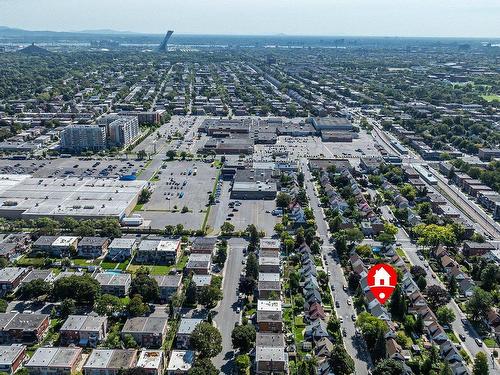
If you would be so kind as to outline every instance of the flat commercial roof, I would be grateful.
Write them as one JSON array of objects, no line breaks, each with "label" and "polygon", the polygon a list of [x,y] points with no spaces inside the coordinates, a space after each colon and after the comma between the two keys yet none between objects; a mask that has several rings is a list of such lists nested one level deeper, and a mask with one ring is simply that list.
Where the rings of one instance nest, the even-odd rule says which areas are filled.
[{"label": "flat commercial roof", "polygon": [[202,319],[194,318],[182,318],[178,329],[177,334],[191,334],[197,325],[203,321]]},{"label": "flat commercial roof", "polygon": [[176,372],[177,371],[183,371],[187,372],[192,366],[194,362],[195,355],[195,351],[173,350],[170,355],[170,359],[167,370],[168,371]]},{"label": "flat commercial roof", "polygon": [[115,217],[120,218],[124,216],[126,211],[135,200],[146,185],[148,181],[125,181],[110,179],[85,177],[85,178],[72,177],[54,178],[37,178],[26,175],[13,175],[1,174],[0,179],[0,216],[35,217],[45,216],[54,217],[74,216],[79,217]]}]

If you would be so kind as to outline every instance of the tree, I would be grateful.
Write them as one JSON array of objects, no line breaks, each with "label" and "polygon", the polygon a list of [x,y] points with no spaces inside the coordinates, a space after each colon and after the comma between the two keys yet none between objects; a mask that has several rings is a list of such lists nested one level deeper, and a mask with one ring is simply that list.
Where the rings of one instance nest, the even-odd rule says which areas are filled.
[{"label": "tree", "polygon": [[198,296],[198,302],[206,307],[210,309],[215,307],[222,298],[222,292],[220,288],[214,285],[203,286]]},{"label": "tree", "polygon": [[251,244],[255,246],[256,248],[259,243],[260,238],[259,233],[257,227],[253,224],[251,224],[247,226],[246,231],[245,231],[249,238]]},{"label": "tree", "polygon": [[441,287],[437,285],[432,285],[426,288],[425,293],[427,297],[427,301],[433,310],[438,308],[438,307],[446,305],[451,299],[450,294],[446,290]]},{"label": "tree", "polygon": [[497,285],[500,278],[500,268],[497,264],[490,263],[482,270],[480,275],[480,279],[482,283],[481,285],[484,290],[488,291],[492,291]]},{"label": "tree", "polygon": [[43,295],[50,295],[52,291],[52,285],[49,283],[41,279],[34,279],[22,285],[19,289],[18,293],[22,298],[27,299],[34,299],[39,297]]},{"label": "tree", "polygon": [[229,222],[227,222],[227,221],[223,223],[220,229],[222,234],[223,235],[228,236],[226,235],[231,235],[234,231],[235,230],[235,226]]},{"label": "tree", "polygon": [[120,223],[117,219],[108,218],[110,219],[103,219],[96,222],[96,228],[100,228],[100,235],[103,237],[118,238],[122,235]]},{"label": "tree", "polygon": [[391,295],[390,306],[389,310],[393,318],[399,321],[403,321],[406,314],[407,307],[404,295],[399,284],[397,284],[395,289]]},{"label": "tree", "polygon": [[475,358],[474,362],[473,371],[473,375],[487,375],[489,374],[489,370],[487,358],[486,354],[483,352],[478,352]]},{"label": "tree", "polygon": [[254,253],[250,253],[247,258],[246,269],[246,276],[249,277],[254,278],[252,279],[257,280],[259,272],[258,267],[258,263],[256,255]]},{"label": "tree", "polygon": [[94,309],[96,313],[102,316],[106,316],[110,317],[119,315],[124,312],[125,306],[120,298],[116,296],[108,294],[102,294],[97,300]]},{"label": "tree", "polygon": [[400,375],[404,373],[403,368],[402,362],[391,359],[384,359],[386,360],[379,361],[373,370],[372,374],[375,375]]},{"label": "tree", "polygon": [[413,266],[411,267],[410,272],[414,279],[418,279],[421,276],[426,276],[426,272],[424,268],[420,266],[416,265],[418,266]]},{"label": "tree", "polygon": [[186,290],[185,301],[186,304],[192,306],[192,305],[196,305],[198,302],[196,283],[191,279],[188,285]]},{"label": "tree", "polygon": [[[359,327],[365,338],[368,348],[375,350],[377,342],[382,334],[383,337],[388,329],[386,324],[380,319],[366,312],[363,312],[357,316],[356,325]],[[384,345],[385,347],[385,340]]]},{"label": "tree", "polygon": [[252,295],[255,289],[256,285],[256,279],[255,278],[246,276],[240,280],[240,291],[245,294],[248,295]]},{"label": "tree", "polygon": [[96,299],[100,293],[100,286],[97,281],[88,275],[79,276],[77,275],[71,275],[71,276],[58,279],[54,283],[52,294],[52,298],[57,301],[60,301],[67,298],[72,298],[80,304],[94,305]]},{"label": "tree", "polygon": [[145,150],[139,150],[137,153],[137,158],[140,160],[144,160],[147,156],[147,154]]},{"label": "tree", "polygon": [[144,188],[141,192],[138,199],[138,204],[144,204],[148,202],[152,194],[151,190]]},{"label": "tree", "polygon": [[250,358],[248,354],[241,354],[236,357],[234,362],[238,370],[238,373],[244,375],[248,374],[251,363]]},{"label": "tree", "polygon": [[484,290],[480,288],[475,288],[474,292],[467,302],[466,306],[466,310],[471,320],[478,321],[482,320],[487,318],[487,315],[493,305],[493,299],[491,294]]},{"label": "tree", "polygon": [[448,285],[448,290],[451,296],[456,296],[458,292],[458,283],[454,275],[452,275],[449,280]]},{"label": "tree", "polygon": [[234,328],[231,335],[233,348],[238,349],[242,352],[246,353],[252,348],[255,342],[256,336],[256,331],[253,325],[249,324],[244,325],[239,325]]},{"label": "tree", "polygon": [[143,297],[139,294],[135,294],[130,300],[127,305],[127,311],[130,316],[135,317],[142,316],[149,312],[149,308],[148,305],[143,302]]},{"label": "tree", "polygon": [[352,272],[349,274],[348,281],[348,285],[349,289],[354,291],[358,288],[361,277],[360,275],[354,272]]},{"label": "tree", "polygon": [[197,325],[192,333],[190,338],[190,342],[192,346],[199,354],[201,358],[210,358],[214,357],[219,354],[222,350],[222,338],[219,330],[210,324],[205,322],[202,322]]},{"label": "tree", "polygon": [[276,198],[276,203],[277,207],[286,208],[291,203],[291,199],[290,195],[286,194],[287,193],[279,192]]},{"label": "tree", "polygon": [[452,323],[455,319],[456,317],[454,311],[449,308],[445,306],[442,306],[437,309],[436,314],[439,324],[444,325],[448,325]]},{"label": "tree", "polygon": [[420,275],[416,281],[417,286],[419,287],[420,291],[424,291],[425,290],[427,286],[427,282],[425,277]]},{"label": "tree", "polygon": [[127,333],[127,334],[124,335],[123,339],[123,343],[126,348],[138,348],[138,344],[137,343],[132,335]]},{"label": "tree", "polygon": [[354,361],[345,349],[343,345],[336,345],[331,352],[329,362],[331,368],[334,374],[339,375],[348,375],[354,373],[355,369]]},{"label": "tree", "polygon": [[225,262],[227,258],[227,243],[224,247],[222,244],[218,246],[214,259],[214,263],[220,266],[221,267],[223,267]]},{"label": "tree", "polygon": [[173,150],[168,150],[166,153],[167,158],[171,161],[176,157],[176,152]]},{"label": "tree", "polygon": [[65,298],[61,303],[59,308],[60,312],[60,316],[63,318],[66,318],[70,315],[75,313],[76,309],[75,302],[76,301],[70,298]]},{"label": "tree", "polygon": [[150,277],[146,269],[141,267],[141,268],[136,275],[132,281],[131,286],[131,295],[141,295],[144,301],[152,303],[159,299],[160,292],[159,287],[157,282],[154,278]]},{"label": "tree", "polygon": [[187,374],[190,375],[217,375],[220,373],[217,369],[213,364],[209,358],[197,358],[194,363],[192,367],[188,370]]}]

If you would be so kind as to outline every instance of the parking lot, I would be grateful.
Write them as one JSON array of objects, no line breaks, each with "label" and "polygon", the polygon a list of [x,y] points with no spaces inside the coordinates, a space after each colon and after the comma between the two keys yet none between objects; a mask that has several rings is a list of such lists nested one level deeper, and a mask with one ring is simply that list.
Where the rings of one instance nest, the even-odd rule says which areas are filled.
[{"label": "parking lot", "polygon": [[[199,161],[173,161],[171,162],[165,162],[156,176],[152,179],[155,187],[148,203],[145,204],[139,212],[145,220],[150,220],[152,228],[163,228],[167,225],[183,224],[185,228],[192,229],[200,229],[202,225],[207,207],[209,196],[212,191],[215,181],[217,170],[209,164]],[[187,207],[188,212],[182,212],[183,207]]]},{"label": "parking lot", "polygon": [[145,165],[145,161],[140,161],[132,159],[128,160],[124,157],[123,159],[113,159],[99,158],[87,160],[89,158],[60,158],[40,160],[22,160],[0,159],[0,174],[31,174],[35,177],[47,178],[72,176],[75,177],[93,177],[118,178],[123,175],[127,175],[138,171]]}]

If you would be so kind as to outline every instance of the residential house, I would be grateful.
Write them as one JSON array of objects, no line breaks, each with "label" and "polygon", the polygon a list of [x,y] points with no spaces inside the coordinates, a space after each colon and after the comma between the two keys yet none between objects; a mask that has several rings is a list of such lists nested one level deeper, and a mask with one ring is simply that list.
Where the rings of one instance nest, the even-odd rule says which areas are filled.
[{"label": "residential house", "polygon": [[27,268],[13,267],[7,267],[0,270],[0,296],[3,296],[12,292],[15,291],[25,277],[31,270]]},{"label": "residential house", "polygon": [[54,272],[50,269],[31,269],[27,275],[22,279],[21,284],[22,285],[30,282],[34,280],[41,280],[50,283],[54,281],[55,277],[55,276]]},{"label": "residential house", "polygon": [[481,256],[486,254],[487,253],[496,249],[494,245],[488,242],[481,243],[469,241],[465,241],[463,245],[462,251],[465,256]]},{"label": "residential house", "polygon": [[115,238],[108,247],[108,251],[106,255],[106,258],[111,261],[120,262],[130,258],[135,250],[137,246],[137,242],[135,238]]},{"label": "residential house", "polygon": [[37,344],[42,340],[49,328],[49,315],[45,314],[34,314],[12,312],[8,313],[0,313],[0,344],[10,344],[14,343],[33,344]]},{"label": "residential house", "polygon": [[83,348],[73,347],[42,347],[37,349],[33,355],[25,366],[29,372],[30,375],[69,375],[76,374],[79,369],[78,367],[82,357]]},{"label": "residential house", "polygon": [[190,337],[197,325],[203,321],[202,319],[194,318],[182,318],[177,331],[176,336],[176,348],[182,349],[186,349],[190,348]]},{"label": "residential house", "polygon": [[211,259],[212,255],[210,254],[196,253],[198,254],[191,254],[189,257],[188,262],[185,268],[185,272],[189,274],[190,273],[205,275],[209,274],[211,266]]},{"label": "residential house", "polygon": [[108,238],[102,237],[83,237],[78,243],[77,248],[78,256],[85,258],[96,258],[100,257],[105,254],[109,245],[110,241]]},{"label": "residential house", "polygon": [[88,346],[95,347],[106,338],[107,332],[107,317],[84,315],[69,315],[59,331],[61,344],[66,346],[72,344],[83,346]]},{"label": "residential house", "polygon": [[0,372],[10,375],[14,374],[22,365],[24,360],[26,356],[26,346],[18,344],[14,344],[9,346],[0,346]]},{"label": "residential house", "polygon": [[165,317],[151,317],[136,317],[127,319],[127,320],[121,332],[122,340],[125,335],[131,335],[140,347],[153,348],[160,348],[166,336],[168,319]]},{"label": "residential house", "polygon": [[257,324],[260,332],[271,332],[278,333],[283,331],[282,305],[280,300],[258,300],[257,307]]},{"label": "residential house", "polygon": [[213,237],[197,237],[193,242],[190,249],[192,255],[193,254],[213,254],[214,252],[217,241],[217,238]]},{"label": "residential house", "polygon": [[136,263],[143,264],[176,264],[180,255],[181,244],[180,240],[148,239],[142,241],[139,245],[136,256],[134,260]]},{"label": "residential house", "polygon": [[108,272],[103,272],[95,275],[95,279],[100,283],[102,294],[109,294],[114,295],[120,297],[124,297],[128,295],[131,284],[132,279],[130,274],[126,273],[121,274]]},{"label": "residential house", "polygon": [[283,347],[274,347],[256,346],[255,353],[255,370],[257,375],[264,375],[271,374],[275,375],[288,374],[288,355]]},{"label": "residential house", "polygon": [[181,287],[182,279],[182,274],[176,274],[174,275],[169,275],[153,276],[157,282],[160,290],[160,298],[163,303],[170,301],[173,296],[179,293]]},{"label": "residential house", "polygon": [[269,257],[259,256],[258,263],[259,261],[259,272],[264,273],[280,273],[281,267],[281,263],[279,257]]},{"label": "residential house", "polygon": [[141,368],[145,370],[146,375],[163,375],[166,367],[165,362],[165,356],[163,350],[144,350],[140,352],[136,367]]},{"label": "residential house", "polygon": [[186,375],[193,365],[195,358],[195,352],[188,350],[173,350],[170,355],[170,359],[167,368],[167,375]]},{"label": "residential house", "polygon": [[276,299],[280,297],[281,291],[281,279],[279,273],[264,273],[260,272],[258,280],[258,291],[260,299]]},{"label": "residential house", "polygon": [[84,375],[119,375],[122,370],[136,367],[138,355],[137,350],[131,349],[94,349],[90,354],[83,368]]}]

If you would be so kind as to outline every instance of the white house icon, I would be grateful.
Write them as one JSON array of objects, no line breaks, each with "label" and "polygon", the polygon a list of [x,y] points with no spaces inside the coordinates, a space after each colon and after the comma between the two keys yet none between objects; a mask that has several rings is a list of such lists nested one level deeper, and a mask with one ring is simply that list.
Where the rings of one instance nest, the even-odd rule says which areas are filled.
[{"label": "white house icon", "polygon": [[383,267],[375,271],[374,279],[375,281],[373,286],[391,286],[390,283],[390,274],[386,271],[384,267]]}]

